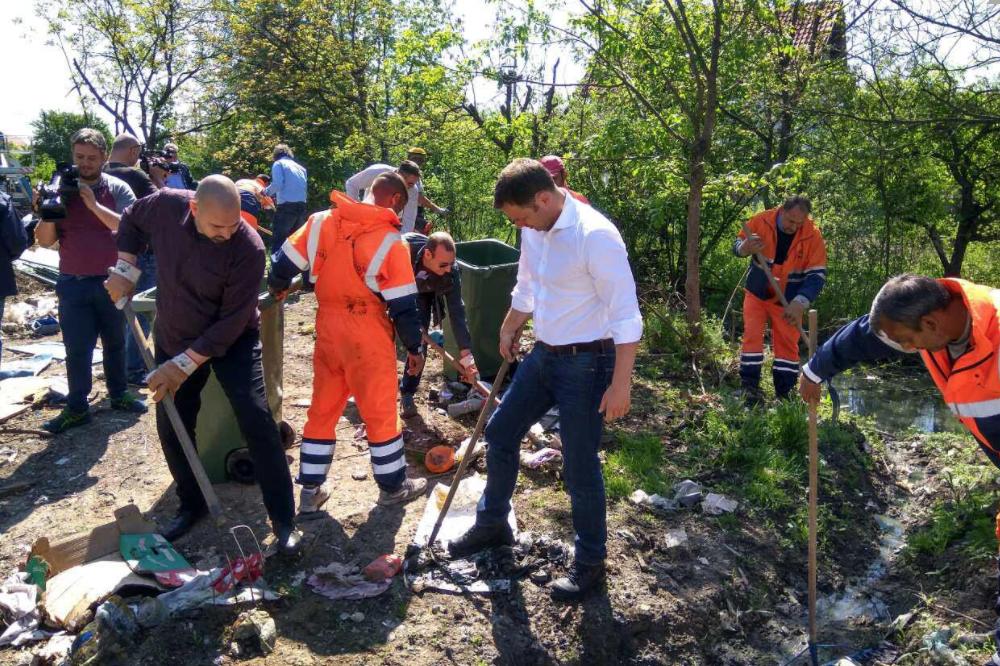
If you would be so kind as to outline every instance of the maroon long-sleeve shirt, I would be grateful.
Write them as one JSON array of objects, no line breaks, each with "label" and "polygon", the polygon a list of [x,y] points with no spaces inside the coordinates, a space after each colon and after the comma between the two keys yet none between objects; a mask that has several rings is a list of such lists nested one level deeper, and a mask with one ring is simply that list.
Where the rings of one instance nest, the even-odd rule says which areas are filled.
[{"label": "maroon long-sleeve shirt", "polygon": [[195,192],[184,190],[163,189],[138,201],[123,213],[117,236],[117,250],[137,255],[149,244],[154,248],[157,267],[157,313],[154,330],[156,345],[169,355],[175,355],[189,348],[204,356],[219,357],[247,330],[259,328],[258,297],[265,269],[265,249],[260,237],[244,222],[226,242],[216,243],[199,233],[189,207]]}]

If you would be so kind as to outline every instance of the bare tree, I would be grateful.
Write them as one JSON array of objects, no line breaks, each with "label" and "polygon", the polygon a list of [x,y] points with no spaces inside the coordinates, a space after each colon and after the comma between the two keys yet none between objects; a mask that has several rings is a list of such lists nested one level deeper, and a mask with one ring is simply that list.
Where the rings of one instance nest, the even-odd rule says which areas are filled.
[{"label": "bare tree", "polygon": [[[44,0],[37,5],[38,14],[47,21],[50,33],[61,48],[71,66],[75,86],[81,95],[90,97],[113,118],[116,132],[129,131],[151,145],[156,145],[166,135],[176,136],[204,129],[223,120],[231,107],[224,98],[214,97],[211,111],[200,110],[198,95],[211,85],[219,25],[212,0],[80,0],[69,4]],[[183,126],[177,120],[186,114],[193,121]]]}]

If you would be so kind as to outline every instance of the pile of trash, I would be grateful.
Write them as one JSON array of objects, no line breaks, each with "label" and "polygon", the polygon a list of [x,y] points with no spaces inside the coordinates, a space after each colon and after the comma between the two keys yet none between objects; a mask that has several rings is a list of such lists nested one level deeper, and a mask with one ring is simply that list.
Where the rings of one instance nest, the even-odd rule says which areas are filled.
[{"label": "pile of trash", "polygon": [[20,647],[46,640],[46,644],[35,651],[32,664],[103,663],[122,659],[141,636],[142,630],[164,623],[169,618],[203,606],[251,603],[279,599],[263,579],[264,557],[260,550],[236,557],[204,570],[192,566],[156,530],[156,525],[142,516],[133,504],[115,510],[115,521],[98,527],[89,532],[52,543],[43,536],[33,544],[23,571],[13,572],[0,586],[0,615],[5,626],[0,636],[0,646]]},{"label": "pile of trash", "polygon": [[19,301],[9,304],[4,308],[2,324],[2,332],[8,334],[30,334],[38,336],[53,335],[60,331],[58,320],[58,304],[55,296],[40,295],[42,296],[28,296],[23,301]]},{"label": "pile of trash", "polygon": [[691,480],[685,480],[673,485],[674,496],[669,498],[656,494],[650,495],[640,489],[633,492],[630,498],[633,503],[653,511],[661,513],[676,511],[683,508],[692,508],[699,504],[704,513],[715,516],[735,512],[738,507],[738,502],[728,498],[721,494],[705,492],[701,485]]}]

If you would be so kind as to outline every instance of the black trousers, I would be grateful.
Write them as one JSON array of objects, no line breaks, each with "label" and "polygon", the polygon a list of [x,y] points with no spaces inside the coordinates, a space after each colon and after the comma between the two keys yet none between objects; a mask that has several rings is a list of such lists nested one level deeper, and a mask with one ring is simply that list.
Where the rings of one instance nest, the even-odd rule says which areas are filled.
[{"label": "black trousers", "polygon": [[[177,409],[188,432],[197,447],[195,428],[201,405],[201,393],[209,377],[211,366],[232,407],[242,434],[247,444],[266,509],[273,526],[292,525],[294,506],[291,476],[280,439],[278,428],[268,408],[263,377],[262,350],[258,330],[244,332],[222,357],[213,358],[202,366],[182,384],[174,398]],[[200,511],[205,509],[205,502],[162,403],[157,403],[156,414],[157,431],[167,463],[173,477],[182,510]],[[157,346],[155,359],[159,365],[171,357]]]}]

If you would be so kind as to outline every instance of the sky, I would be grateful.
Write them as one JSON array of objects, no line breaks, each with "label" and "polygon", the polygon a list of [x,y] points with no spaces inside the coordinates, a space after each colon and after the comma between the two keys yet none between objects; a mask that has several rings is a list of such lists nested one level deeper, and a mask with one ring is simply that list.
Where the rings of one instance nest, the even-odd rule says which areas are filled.
[{"label": "sky", "polygon": [[34,16],[34,0],[3,0],[2,17],[0,21],[0,61],[6,65],[1,79],[4,89],[0,97],[0,131],[8,136],[31,135],[30,123],[41,109],[52,110],[81,111],[81,106],[70,82],[69,67],[60,49],[53,45],[46,45],[47,38],[44,23]]},{"label": "sky", "polygon": [[[30,122],[43,110],[82,111],[82,106],[72,87],[69,66],[60,48],[52,43],[45,33],[44,22],[35,16],[34,0],[0,0],[2,4],[0,27],[0,61],[6,65],[2,79],[5,90],[0,96],[0,132],[10,136],[25,136],[31,133]],[[455,12],[462,18],[467,43],[472,44],[491,36],[496,4],[487,0],[455,0]],[[551,47],[546,50],[547,72],[556,58],[560,59],[559,83],[577,83],[582,76],[583,70],[566,48]],[[499,92],[495,82],[480,80],[474,86],[475,99],[480,106],[496,102]],[[571,9],[549,9],[555,24],[564,25]],[[951,55],[951,59],[962,61],[969,59],[967,48],[963,42]],[[566,0],[565,5],[571,8],[577,4],[571,0]],[[992,67],[990,73],[994,74],[999,67]],[[543,3],[550,6],[557,3]]]}]

